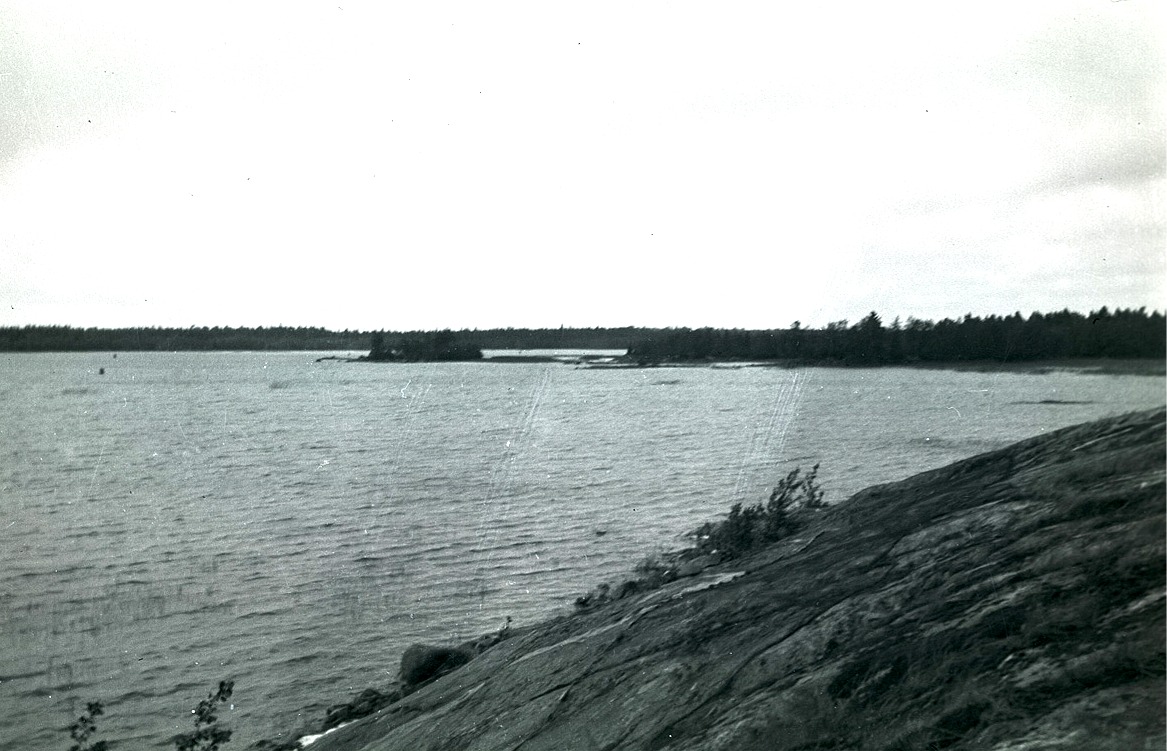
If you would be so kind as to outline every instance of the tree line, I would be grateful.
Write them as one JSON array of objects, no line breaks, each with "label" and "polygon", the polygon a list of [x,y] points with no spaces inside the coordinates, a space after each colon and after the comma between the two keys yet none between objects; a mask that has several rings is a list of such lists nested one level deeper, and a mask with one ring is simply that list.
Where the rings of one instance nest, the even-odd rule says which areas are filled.
[{"label": "tree line", "polygon": [[[372,336],[379,334],[385,346],[391,349],[408,340],[424,340],[439,331],[332,331],[321,328],[279,326],[250,328],[211,327],[165,328],[156,327],[108,328],[30,325],[21,327],[0,327],[0,351],[16,352],[121,351],[194,351],[297,350],[370,350]],[[485,349],[627,349],[636,341],[665,330],[629,327],[614,328],[556,328],[542,329],[520,328],[466,329],[450,332],[457,345]]]},{"label": "tree line", "polygon": [[722,360],[792,360],[801,362],[870,365],[921,362],[952,362],[986,360],[1006,362],[1077,358],[1164,358],[1167,328],[1163,314],[1142,309],[1102,309],[1085,315],[1067,310],[1043,314],[976,317],[968,315],[960,319],[893,321],[887,326],[875,311],[853,325],[842,319],[818,329],[804,327],[797,321],[788,328],[759,330],[704,328],[509,328],[430,331],[335,331],[310,327],[77,328],[68,326],[0,327],[0,351],[17,352],[54,351],[294,351],[299,350],[368,351],[371,359],[393,360],[477,359],[483,349],[626,349],[639,362]]},{"label": "tree line", "polygon": [[0,351],[19,352],[122,351],[248,351],[271,350],[362,350],[368,348],[369,336],[367,332],[351,331],[335,332],[320,328],[301,327],[237,328],[213,327],[169,328],[148,327],[126,328],[78,328],[67,326],[0,327]]},{"label": "tree line", "polygon": [[675,329],[641,340],[629,349],[629,356],[641,362],[719,360],[792,360],[801,362],[864,365],[907,363],[981,361],[1011,362],[1084,358],[1164,358],[1167,326],[1161,312],[1146,312],[1145,308],[1109,310],[1105,307],[1085,315],[1067,310],[1044,314],[975,317],[970,314],[959,320],[947,319],[936,322],[911,318],[886,325],[875,311],[852,326],[845,320],[833,322],[820,329],[803,328],[797,321],[786,329],[764,330],[720,329]]}]

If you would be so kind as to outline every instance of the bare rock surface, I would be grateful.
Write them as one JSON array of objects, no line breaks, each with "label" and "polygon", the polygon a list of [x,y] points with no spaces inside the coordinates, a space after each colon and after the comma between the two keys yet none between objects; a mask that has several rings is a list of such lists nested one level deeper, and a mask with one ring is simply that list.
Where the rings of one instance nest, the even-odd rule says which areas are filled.
[{"label": "bare rock surface", "polygon": [[844,503],[814,514],[797,534],[750,556],[714,566],[650,592],[633,594],[583,613],[521,629],[448,675],[313,744],[313,751],[659,749],[1136,749],[1164,747],[1165,534],[1164,411],[1113,418],[1052,433],[898,482],[865,490]]}]

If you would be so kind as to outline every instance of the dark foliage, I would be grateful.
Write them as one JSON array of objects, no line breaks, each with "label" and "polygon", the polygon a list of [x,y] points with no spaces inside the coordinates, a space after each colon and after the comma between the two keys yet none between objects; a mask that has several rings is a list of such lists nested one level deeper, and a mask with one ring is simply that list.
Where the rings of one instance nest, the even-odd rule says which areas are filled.
[{"label": "dark foliage", "polygon": [[693,533],[697,540],[697,549],[704,554],[716,553],[723,558],[736,558],[756,548],[781,539],[796,531],[800,525],[795,513],[799,509],[819,509],[824,507],[824,494],[817,482],[818,463],[803,476],[800,468],[795,468],[774,488],[767,502],[744,507],[739,503],[733,505],[727,518],[719,522],[705,524]]},{"label": "dark foliage", "polygon": [[108,745],[106,741],[89,742],[91,738],[96,732],[96,718],[103,714],[103,706],[101,702],[89,702],[86,706],[86,712],[75,721],[70,729],[70,735],[74,742],[68,751],[107,751]]},{"label": "dark foliage", "polygon": [[727,517],[721,521],[705,523],[689,535],[696,540],[694,547],[651,556],[640,562],[635,569],[636,578],[628,580],[616,587],[603,583],[574,601],[576,609],[582,611],[640,592],[656,589],[685,575],[684,569],[704,562],[705,566],[739,557],[796,532],[806,517],[798,512],[825,509],[824,492],[817,482],[817,464],[805,475],[800,468],[795,468],[773,488],[767,502],[744,507],[739,503],[733,505]]},{"label": "dark foliage", "polygon": [[354,331],[334,332],[319,328],[300,327],[242,328],[205,327],[175,328],[122,328],[118,329],[80,328],[65,326],[27,326],[23,327],[0,327],[0,351],[21,352],[48,351],[233,351],[360,350],[367,346],[368,334]]},{"label": "dark foliage", "polygon": [[[437,332],[410,331],[404,332],[333,331],[311,327],[277,327],[235,328],[213,327],[169,328],[145,327],[107,329],[63,326],[26,326],[22,327],[0,327],[0,351],[28,352],[37,351],[227,351],[366,350],[373,337],[373,351],[386,351],[407,340],[426,340]],[[455,346],[496,349],[626,349],[638,340],[659,334],[665,330],[625,327],[621,328],[498,329],[451,331]]]},{"label": "dark foliage", "polygon": [[789,360],[860,365],[871,364],[992,360],[1006,362],[1067,358],[1163,358],[1166,351],[1167,328],[1163,314],[1142,309],[1103,309],[1084,315],[1067,310],[1045,314],[973,317],[935,322],[910,318],[903,325],[898,319],[887,326],[874,311],[853,327],[846,320],[833,322],[821,329],[804,329],[798,321],[786,329],[752,330],[732,329],[572,328],[544,329],[516,328],[450,331],[366,332],[305,327],[232,328],[216,327],[165,328],[149,327],[109,329],[62,326],[0,327],[0,351],[123,351],[364,350],[372,343],[372,353],[402,352],[405,360],[420,348],[424,352],[439,335],[462,360],[467,349],[628,349],[630,355],[647,363],[670,360]]},{"label": "dark foliage", "polygon": [[1006,362],[1083,358],[1162,358],[1167,356],[1167,322],[1162,313],[1120,309],[1113,312],[1104,307],[1085,316],[1068,310],[1046,314],[975,317],[968,315],[959,320],[945,319],[937,323],[911,318],[904,325],[897,320],[887,327],[874,311],[853,327],[846,320],[831,323],[822,329],[804,329],[798,322],[783,330],[675,329],[646,337],[630,348],[629,355],[643,362],[678,360],[789,360],[802,362],[871,365],[904,363],[989,361]]},{"label": "dark foliage", "polygon": [[447,330],[435,332],[421,333],[408,336],[398,334],[395,341],[387,341],[385,334],[380,331],[372,335],[372,346],[368,359],[374,361],[418,362],[423,361],[466,361],[482,359],[483,355],[481,348],[471,343],[460,342],[454,332]]},{"label": "dark foliage", "polygon": [[233,681],[221,681],[216,692],[208,694],[207,698],[199,702],[194,711],[194,730],[174,737],[174,743],[177,751],[215,751],[230,740],[233,731],[219,727],[217,713],[218,705],[228,702],[233,692]]},{"label": "dark foliage", "polygon": [[[174,737],[173,741],[177,751],[216,751],[232,737],[232,731],[218,726],[217,707],[229,701],[233,692],[234,681],[221,681],[216,691],[211,693],[192,710],[194,717],[194,730]],[[74,722],[70,729],[70,735],[74,742],[68,751],[108,751],[108,743],[104,741],[90,742],[96,731],[96,718],[104,713],[103,703],[90,701],[86,706],[86,712]]]}]

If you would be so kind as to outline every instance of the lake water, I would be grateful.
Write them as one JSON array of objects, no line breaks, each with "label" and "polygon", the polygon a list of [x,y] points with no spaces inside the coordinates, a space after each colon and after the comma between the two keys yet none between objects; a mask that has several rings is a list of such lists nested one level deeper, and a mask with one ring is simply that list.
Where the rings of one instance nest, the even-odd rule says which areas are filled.
[{"label": "lake water", "polygon": [[222,718],[236,733],[232,749],[320,719],[324,707],[394,678],[400,653],[412,642],[456,642],[501,627],[509,615],[519,625],[570,610],[573,599],[603,580],[619,581],[644,555],[683,544],[682,534],[739,501],[754,502],[793,467],[817,463],[829,500],[1076,422],[1164,403],[1164,378],[1108,375],[984,373],[902,369],[689,368],[591,371],[558,364],[390,364],[315,362],[318,353],[91,353],[0,355],[0,746],[35,751],[67,748],[69,725],[89,700],[105,702],[99,738],[122,741],[121,748],[167,748],[170,735],[190,729],[190,709],[223,678],[236,680],[234,705]]}]

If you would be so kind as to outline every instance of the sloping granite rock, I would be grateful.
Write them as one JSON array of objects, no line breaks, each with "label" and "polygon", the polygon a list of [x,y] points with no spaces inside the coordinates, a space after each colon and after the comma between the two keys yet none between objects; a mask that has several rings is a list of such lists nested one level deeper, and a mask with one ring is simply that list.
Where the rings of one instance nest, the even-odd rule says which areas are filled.
[{"label": "sloping granite rock", "polygon": [[893,484],[871,488],[813,517],[796,537],[649,592],[631,595],[578,615],[528,627],[405,698],[318,741],[312,751],[646,749],[1136,749],[1164,747],[1165,540],[1164,413],[1161,409],[1065,429]]}]

